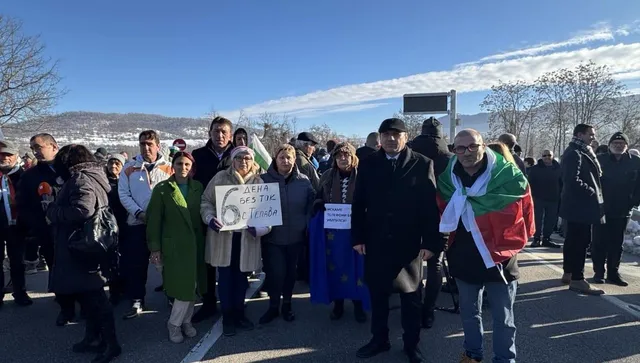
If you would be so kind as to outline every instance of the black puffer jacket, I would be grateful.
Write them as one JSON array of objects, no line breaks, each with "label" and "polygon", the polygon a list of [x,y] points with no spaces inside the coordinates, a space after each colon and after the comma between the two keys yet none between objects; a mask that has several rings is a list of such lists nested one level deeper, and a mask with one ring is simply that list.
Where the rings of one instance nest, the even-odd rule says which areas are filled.
[{"label": "black puffer jacket", "polygon": [[51,239],[51,231],[45,220],[45,214],[41,203],[42,199],[38,193],[38,188],[41,182],[47,182],[52,188],[55,196],[60,187],[57,182],[57,175],[50,164],[42,162],[23,173],[18,184],[16,200],[19,212],[18,223],[26,226],[28,235],[38,239],[39,243],[50,243]]},{"label": "black puffer jacket", "polygon": [[559,202],[560,198],[562,183],[562,171],[559,163],[554,160],[551,166],[546,166],[541,158],[537,164],[528,169],[528,178],[532,194],[533,200],[540,200],[552,202]]},{"label": "black puffer jacket", "polygon": [[111,189],[102,165],[95,162],[77,164],[70,170],[71,176],[69,180],[65,182],[57,197],[55,202],[51,203],[45,213],[54,230],[55,260],[50,280],[50,287],[53,292],[61,294],[73,294],[102,289],[105,281],[100,271],[88,272],[87,266],[70,255],[68,247],[68,241],[71,234],[78,229],[95,214],[97,209],[108,205],[108,193]]},{"label": "black puffer jacket", "polygon": [[428,135],[418,135],[413,141],[411,145],[412,150],[425,156],[434,161],[434,173],[437,178],[447,167],[450,159],[453,155],[448,149],[446,142],[441,138]]},{"label": "black puffer jacket", "polygon": [[601,179],[605,213],[607,217],[617,218],[630,217],[632,208],[640,204],[640,157],[626,153],[622,154],[619,160],[613,155],[608,153],[597,156],[601,166],[603,175]]}]

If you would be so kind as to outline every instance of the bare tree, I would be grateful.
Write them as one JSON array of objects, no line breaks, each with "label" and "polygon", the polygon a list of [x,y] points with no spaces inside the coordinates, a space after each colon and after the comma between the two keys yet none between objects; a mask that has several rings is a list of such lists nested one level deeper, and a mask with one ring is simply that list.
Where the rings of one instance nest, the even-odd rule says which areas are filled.
[{"label": "bare tree", "polygon": [[489,120],[490,132],[493,136],[505,132],[514,134],[518,140],[529,127],[528,123],[532,123],[535,121],[537,108],[541,105],[542,100],[533,85],[522,81],[508,82],[504,82],[500,81],[498,85],[491,87],[491,91],[484,99],[480,106],[484,110],[490,112]]},{"label": "bare tree", "polygon": [[407,132],[409,140],[413,140],[417,136],[421,134],[422,125],[424,120],[426,117],[423,115],[411,115],[403,114],[402,109],[393,115],[394,118],[398,118],[402,120],[409,131]]},{"label": "bare tree", "polygon": [[327,141],[331,140],[338,141],[340,138],[338,134],[333,130],[325,123],[319,125],[313,125],[309,128],[309,132],[313,134],[318,141],[321,147],[325,147]]},{"label": "bare tree", "polygon": [[631,148],[640,146],[640,97],[636,96],[626,96],[615,100],[616,107],[614,111],[608,115],[606,126],[601,129],[598,133],[602,138],[602,140],[606,143],[612,134],[619,131],[624,133],[629,137],[630,147]]},{"label": "bare tree", "polygon": [[20,22],[14,19],[0,15],[0,126],[8,124],[16,126],[20,123],[44,116],[64,93],[58,86],[61,79],[58,75],[57,69],[58,63],[45,55],[45,47],[38,36],[27,36],[22,33],[22,26]]},{"label": "bare tree", "polygon": [[536,82],[536,92],[538,92],[544,103],[544,107],[542,125],[546,126],[547,130],[552,131],[553,135],[552,149],[556,154],[560,154],[566,147],[567,139],[573,123],[570,119],[572,103],[571,104],[570,81],[569,72],[566,68],[556,71],[547,73],[540,77]]}]

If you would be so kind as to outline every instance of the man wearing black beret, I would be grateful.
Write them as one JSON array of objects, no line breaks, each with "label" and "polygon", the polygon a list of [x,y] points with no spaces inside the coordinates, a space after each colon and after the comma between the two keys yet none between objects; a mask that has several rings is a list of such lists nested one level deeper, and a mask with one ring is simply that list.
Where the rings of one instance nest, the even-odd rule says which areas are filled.
[{"label": "man wearing black beret", "polygon": [[392,118],[383,121],[379,129],[381,137],[381,149],[361,162],[358,172],[352,206],[352,242],[355,250],[365,256],[365,281],[370,292],[372,308],[371,330],[373,337],[370,342],[358,350],[357,357],[370,358],[390,349],[388,322],[389,308],[389,298],[392,293],[400,293],[401,303],[404,350],[411,363],[419,363],[425,361],[418,347],[420,334],[422,262],[442,252],[444,244],[438,229],[440,218],[436,200],[436,189],[433,164],[431,160],[407,147],[407,129],[402,119]]},{"label": "man wearing black beret", "polygon": [[594,283],[605,283],[605,270],[607,274],[606,282],[620,286],[628,286],[619,273],[619,268],[625,231],[632,209],[640,204],[640,157],[628,153],[629,140],[628,136],[621,132],[616,132],[610,139],[608,146],[609,152],[597,156],[602,170],[602,175],[601,179],[605,214],[605,224],[594,224],[594,239],[592,245],[592,256],[594,272]]}]

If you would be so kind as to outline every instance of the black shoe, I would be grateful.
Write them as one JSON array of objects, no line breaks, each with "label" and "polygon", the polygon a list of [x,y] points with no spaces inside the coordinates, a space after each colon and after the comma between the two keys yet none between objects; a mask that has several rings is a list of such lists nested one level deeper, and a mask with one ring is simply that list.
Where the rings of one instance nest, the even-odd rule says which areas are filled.
[{"label": "black shoe", "polygon": [[283,303],[281,311],[281,314],[284,321],[291,322],[295,320],[295,315],[293,311],[292,310],[291,303]]},{"label": "black shoe", "polygon": [[388,340],[382,343],[372,339],[371,341],[359,349],[356,354],[357,358],[370,358],[375,356],[379,354],[390,350],[391,346]]},{"label": "black shoe", "polygon": [[330,315],[330,320],[337,320],[341,319],[344,313],[344,301],[334,301],[334,306],[332,311]]},{"label": "black shoe", "polygon": [[245,331],[249,331],[254,329],[255,327],[254,323],[248,319],[243,314],[240,318],[236,318],[235,321],[235,326],[238,330]]},{"label": "black shoe", "polygon": [[530,247],[534,248],[537,247],[541,247],[542,245],[541,240],[538,238],[534,238],[534,240],[531,244]]},{"label": "black shoe", "polygon": [[56,326],[60,326],[61,327],[66,325],[72,321],[74,317],[72,316],[61,312],[57,317],[56,322]]},{"label": "black shoe", "polygon": [[629,285],[627,281],[623,280],[621,276],[618,274],[614,274],[616,275],[609,275],[606,280],[608,283],[623,287],[627,287]]},{"label": "black shoe", "polygon": [[20,306],[24,307],[29,306],[33,304],[33,300],[30,298],[26,292],[25,292],[18,294],[14,294],[14,303]]},{"label": "black shoe", "polygon": [[367,320],[367,316],[363,309],[362,302],[354,302],[354,315],[356,322],[361,323],[365,323]]},{"label": "black shoe", "polygon": [[103,353],[106,349],[106,343],[99,338],[89,339],[86,338],[81,341],[73,345],[72,350],[75,353]]},{"label": "black shoe", "polygon": [[594,277],[593,279],[594,283],[602,284],[605,283],[604,274],[605,273],[595,273]]},{"label": "black shoe", "polygon": [[228,312],[227,313],[223,313],[222,319],[223,331],[223,335],[229,337],[236,335],[236,327],[234,317],[232,313]]},{"label": "black shoe", "polygon": [[561,248],[561,246],[560,245],[553,242],[548,238],[544,238],[542,242],[542,246],[544,247],[555,248]]},{"label": "black shoe", "polygon": [[201,307],[194,315],[192,318],[192,322],[195,323],[199,323],[206,320],[213,318],[217,313],[217,308],[216,304],[210,304],[204,303]]},{"label": "black shoe", "polygon": [[144,310],[144,306],[142,300],[134,300],[131,308],[123,317],[124,320],[128,320],[136,318],[140,316],[140,315]]},{"label": "black shoe", "polygon": [[0,308],[1,310],[4,305],[4,301],[2,300],[0,300]]},{"label": "black shoe", "polygon": [[121,346],[116,343],[107,343],[104,351],[96,356],[92,361],[92,363],[108,363],[112,361],[112,360],[120,355],[122,351]]},{"label": "black shoe", "polygon": [[274,320],[280,315],[277,307],[270,307],[267,311],[259,320],[259,324],[263,325],[266,324],[270,323]]},{"label": "black shoe", "polygon": [[416,348],[405,348],[404,351],[407,356],[410,363],[422,363],[426,362],[421,352],[418,347],[414,347]]},{"label": "black shoe", "polygon": [[430,329],[432,328],[434,324],[435,318],[434,310],[432,309],[424,309],[422,315],[422,328],[426,329]]}]

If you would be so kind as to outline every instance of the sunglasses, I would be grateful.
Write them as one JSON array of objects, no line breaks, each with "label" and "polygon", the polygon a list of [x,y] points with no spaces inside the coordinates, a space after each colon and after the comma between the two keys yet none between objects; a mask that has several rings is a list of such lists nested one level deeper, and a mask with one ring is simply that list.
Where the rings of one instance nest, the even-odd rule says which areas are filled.
[{"label": "sunglasses", "polygon": [[542,155],[542,157],[550,157],[553,155],[548,154],[544,154],[546,155]]}]

